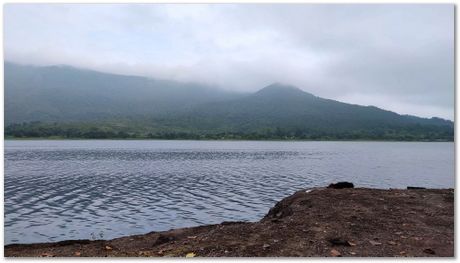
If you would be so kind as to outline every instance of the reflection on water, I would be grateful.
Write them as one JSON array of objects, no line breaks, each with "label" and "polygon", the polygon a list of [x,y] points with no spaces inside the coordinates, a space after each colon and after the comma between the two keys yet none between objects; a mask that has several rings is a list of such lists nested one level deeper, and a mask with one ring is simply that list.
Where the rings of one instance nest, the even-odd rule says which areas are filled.
[{"label": "reflection on water", "polygon": [[5,244],[56,241],[70,239],[112,238],[120,236],[165,230],[172,228],[218,223],[225,221],[255,221],[260,219],[277,201],[299,189],[316,186],[323,186],[333,181],[344,180],[352,181],[359,187],[404,188],[408,185],[442,188],[454,186],[454,143],[354,142],[282,142],[224,141],[6,141],[5,149]]}]

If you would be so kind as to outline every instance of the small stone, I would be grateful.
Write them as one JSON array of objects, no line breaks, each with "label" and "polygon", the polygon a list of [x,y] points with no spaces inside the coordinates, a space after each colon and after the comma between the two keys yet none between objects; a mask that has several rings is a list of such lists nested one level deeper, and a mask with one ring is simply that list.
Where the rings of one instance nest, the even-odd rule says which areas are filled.
[{"label": "small stone", "polygon": [[424,248],[423,252],[428,254],[435,255],[435,251],[429,248],[425,249]]},{"label": "small stone", "polygon": [[370,240],[369,243],[375,246],[380,245],[382,245],[382,243],[376,241]]},{"label": "small stone", "polygon": [[341,253],[337,250],[336,249],[332,249],[330,252],[331,256],[334,257],[341,257]]},{"label": "small stone", "polygon": [[112,250],[113,248],[109,246],[105,246],[105,249],[108,250]]},{"label": "small stone", "polygon": [[263,249],[266,249],[270,247],[270,245],[268,244],[264,244],[263,247]]},{"label": "small stone", "polygon": [[350,254],[352,255],[356,255],[356,252],[351,251]]},{"label": "small stone", "polygon": [[331,238],[333,239],[329,239],[329,241],[332,245],[341,246],[352,246],[348,243],[350,242],[340,238]]},{"label": "small stone", "polygon": [[194,257],[197,255],[193,252],[189,252],[191,253],[187,253],[185,257],[188,258]]},{"label": "small stone", "polygon": [[387,243],[390,245],[397,245],[397,243],[393,241],[388,241]]},{"label": "small stone", "polygon": [[78,252],[78,251],[73,254],[76,256],[81,256],[81,252]]},{"label": "small stone", "polygon": [[347,241],[348,245],[351,246],[356,246],[356,243],[355,243],[351,241]]},{"label": "small stone", "polygon": [[196,236],[189,236],[186,238],[191,239],[196,239],[198,237]]},{"label": "small stone", "polygon": [[339,238],[335,237],[337,238],[333,238],[329,239],[329,241],[332,245],[339,246],[345,246],[349,247],[352,246],[356,246],[356,244],[350,241],[344,240],[346,239]]}]

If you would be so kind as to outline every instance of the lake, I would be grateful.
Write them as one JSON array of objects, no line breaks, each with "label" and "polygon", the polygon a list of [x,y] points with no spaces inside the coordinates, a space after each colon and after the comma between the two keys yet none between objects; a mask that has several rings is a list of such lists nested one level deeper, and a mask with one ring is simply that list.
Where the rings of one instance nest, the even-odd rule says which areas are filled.
[{"label": "lake", "polygon": [[21,141],[5,141],[5,175],[4,179],[5,207],[5,244],[59,241],[71,239],[107,239],[128,235],[167,230],[173,228],[219,223],[223,221],[256,221],[262,218],[276,202],[300,189],[327,185],[332,182],[344,180],[354,182],[356,187],[391,188],[404,188],[408,185],[435,188],[454,188],[454,143],[410,142],[292,142],[270,141],[179,141],[147,140],[143,141],[121,140],[25,140]]}]

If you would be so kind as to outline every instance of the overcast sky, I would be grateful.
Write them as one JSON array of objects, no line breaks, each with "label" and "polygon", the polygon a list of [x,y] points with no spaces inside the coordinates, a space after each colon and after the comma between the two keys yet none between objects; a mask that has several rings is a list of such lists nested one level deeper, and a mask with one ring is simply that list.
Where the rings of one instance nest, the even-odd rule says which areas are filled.
[{"label": "overcast sky", "polygon": [[178,4],[101,4],[6,4],[4,10],[4,52],[6,60],[19,63],[40,65],[65,64],[110,72],[205,83],[237,91],[256,91],[273,82],[291,84],[318,96],[363,105],[373,105],[400,113],[428,117],[436,116],[454,120],[454,5],[378,5],[248,4]]}]

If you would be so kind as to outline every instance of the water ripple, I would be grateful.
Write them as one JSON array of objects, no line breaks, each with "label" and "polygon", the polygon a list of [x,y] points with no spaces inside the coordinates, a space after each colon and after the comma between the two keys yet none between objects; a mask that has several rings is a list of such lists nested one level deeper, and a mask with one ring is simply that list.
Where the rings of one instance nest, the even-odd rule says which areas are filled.
[{"label": "water ripple", "polygon": [[257,221],[278,201],[301,188],[320,186],[339,180],[353,181],[359,186],[387,188],[392,187],[398,188],[413,185],[433,187],[454,187],[454,143],[445,143],[297,142],[218,142],[196,141],[7,141],[5,149],[5,243],[49,242],[69,239],[114,238],[119,236],[166,230],[173,228],[218,223],[225,221]]}]

